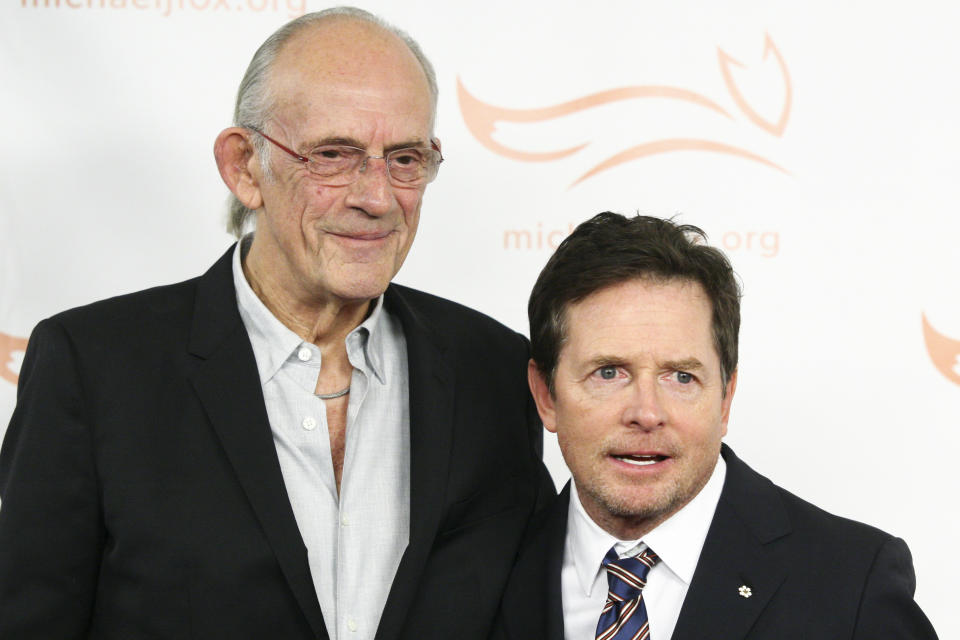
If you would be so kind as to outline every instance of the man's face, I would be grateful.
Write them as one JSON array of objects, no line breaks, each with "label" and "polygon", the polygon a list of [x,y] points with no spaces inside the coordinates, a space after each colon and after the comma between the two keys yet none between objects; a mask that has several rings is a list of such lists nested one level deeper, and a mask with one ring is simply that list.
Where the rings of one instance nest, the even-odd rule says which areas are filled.
[{"label": "man's face", "polygon": [[[270,148],[271,175],[265,175],[254,156],[249,165],[259,185],[263,203],[254,242],[259,261],[266,256],[265,267],[275,274],[286,294],[305,302],[334,298],[346,301],[364,301],[379,296],[402,265],[416,233],[424,188],[400,188],[390,184],[384,160],[371,159],[355,183],[337,187],[325,186],[301,164],[278,149]],[[296,36],[282,48],[269,78],[276,106],[264,129],[267,134],[305,156],[322,144],[343,144],[358,147],[377,157],[397,148],[417,146],[429,147],[433,114],[427,79],[412,53],[400,40],[368,24],[348,20],[331,22]]]},{"label": "man's face", "polygon": [[566,309],[566,339],[558,358],[553,395],[531,362],[530,383],[546,428],[555,433],[586,512],[607,531],[623,539],[637,539],[681,508],[703,488],[717,461],[735,387],[735,374],[724,398],[719,359],[713,344],[711,303],[700,284],[676,279],[662,282],[636,278],[601,290]]}]

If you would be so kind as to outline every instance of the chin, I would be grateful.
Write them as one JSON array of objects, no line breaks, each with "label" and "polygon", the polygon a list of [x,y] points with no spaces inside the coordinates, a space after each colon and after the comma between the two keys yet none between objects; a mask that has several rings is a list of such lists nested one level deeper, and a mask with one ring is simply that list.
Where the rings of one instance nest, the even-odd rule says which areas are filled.
[{"label": "chin", "polygon": [[648,483],[641,486],[622,482],[602,483],[599,487],[589,487],[587,491],[594,501],[610,514],[618,517],[646,519],[659,516],[677,509],[677,506],[685,502],[683,491],[673,483]]},{"label": "chin", "polygon": [[335,289],[332,293],[343,301],[366,302],[374,300],[380,296],[386,290],[386,284],[382,287],[347,287],[340,289]]},{"label": "chin", "polygon": [[656,496],[642,498],[628,495],[612,495],[606,497],[601,501],[606,511],[612,515],[624,518],[650,519],[670,510],[675,501],[668,498]]},{"label": "chin", "polygon": [[[371,300],[376,298],[384,292],[390,283],[393,274],[382,269],[372,274],[369,270],[352,265],[347,267],[345,277],[340,277],[333,280],[327,279],[327,287],[333,295],[345,300]],[[353,266],[353,274],[348,273]]]}]

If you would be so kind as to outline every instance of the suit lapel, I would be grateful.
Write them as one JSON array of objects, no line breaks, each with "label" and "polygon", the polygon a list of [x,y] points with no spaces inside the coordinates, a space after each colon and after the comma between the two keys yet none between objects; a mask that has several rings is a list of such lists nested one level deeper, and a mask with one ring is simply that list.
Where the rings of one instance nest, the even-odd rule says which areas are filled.
[{"label": "suit lapel", "polygon": [[198,358],[189,376],[243,488],[286,579],[317,638],[328,638],[310,572],[305,549],[285,487],[270,428],[251,344],[239,314],[233,282],[231,248],[199,281],[189,352]]},{"label": "suit lapel", "polygon": [[727,474],[722,493],[691,584],[681,610],[672,640],[692,640],[711,638],[739,639],[745,637],[757,618],[773,597],[786,577],[786,572],[766,545],[790,533],[789,520],[774,485],[744,464],[724,444],[723,455],[727,465]]},{"label": "suit lapel", "polygon": [[408,356],[411,459],[410,467],[410,540],[399,566],[376,635],[376,640],[391,640],[398,637],[432,547],[440,523],[451,452],[455,379],[453,370],[448,363],[447,346],[441,342],[439,333],[409,302],[402,289],[392,284],[387,290],[385,303],[390,312],[396,314],[403,326]]},{"label": "suit lapel", "polygon": [[564,634],[561,581],[561,571],[564,553],[570,492],[569,481],[562,492],[531,524],[502,601],[500,617],[506,637],[512,640],[530,639],[545,640],[563,640]]}]

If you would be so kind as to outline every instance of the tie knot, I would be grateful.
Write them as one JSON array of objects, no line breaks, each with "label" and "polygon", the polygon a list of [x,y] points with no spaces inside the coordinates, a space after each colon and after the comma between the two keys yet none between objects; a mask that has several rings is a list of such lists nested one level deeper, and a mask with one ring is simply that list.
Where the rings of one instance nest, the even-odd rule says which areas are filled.
[{"label": "tie knot", "polygon": [[645,586],[649,571],[661,559],[648,547],[643,551],[631,557],[620,558],[614,548],[610,548],[603,561],[603,565],[606,569],[610,594],[614,594],[625,600],[630,600],[636,598]]}]

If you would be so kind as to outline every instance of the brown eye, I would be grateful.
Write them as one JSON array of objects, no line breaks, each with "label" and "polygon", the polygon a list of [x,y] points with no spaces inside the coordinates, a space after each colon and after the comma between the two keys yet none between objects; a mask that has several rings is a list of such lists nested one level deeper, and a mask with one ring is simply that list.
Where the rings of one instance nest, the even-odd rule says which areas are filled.
[{"label": "brown eye", "polygon": [[421,164],[422,160],[421,156],[416,150],[403,150],[392,153],[389,158],[393,164],[400,167],[410,167]]}]

